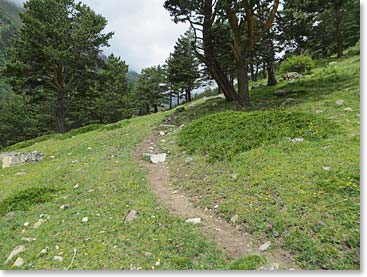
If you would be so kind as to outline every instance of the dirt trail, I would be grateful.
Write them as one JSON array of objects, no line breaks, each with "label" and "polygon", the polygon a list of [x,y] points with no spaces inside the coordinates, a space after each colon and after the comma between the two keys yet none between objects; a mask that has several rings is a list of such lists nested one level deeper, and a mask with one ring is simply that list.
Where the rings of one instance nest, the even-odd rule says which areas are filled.
[{"label": "dirt trail", "polygon": [[221,248],[226,250],[231,257],[236,258],[246,255],[257,255],[266,257],[272,263],[263,269],[296,269],[291,257],[287,252],[280,250],[274,250],[260,251],[259,248],[261,244],[266,242],[260,242],[254,239],[251,235],[240,230],[223,220],[218,219],[212,214],[199,208],[195,208],[190,201],[188,196],[181,191],[177,191],[170,182],[169,170],[166,163],[153,164],[142,159],[143,155],[150,152],[148,151],[154,147],[153,154],[160,154],[158,147],[160,138],[157,130],[151,136],[138,146],[133,155],[134,158],[137,163],[148,170],[148,178],[152,193],[156,195],[161,204],[167,208],[171,213],[183,219],[194,218],[201,218],[202,222],[202,232],[211,239]]}]

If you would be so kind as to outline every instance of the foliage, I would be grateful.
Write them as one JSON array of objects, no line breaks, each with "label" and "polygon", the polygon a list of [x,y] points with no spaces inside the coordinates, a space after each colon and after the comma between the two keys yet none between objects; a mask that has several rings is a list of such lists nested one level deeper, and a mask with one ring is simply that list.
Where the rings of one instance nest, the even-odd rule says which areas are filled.
[{"label": "foliage", "polygon": [[[253,91],[253,102],[251,110],[264,111],[272,109],[274,113],[280,112],[308,114],[311,118],[317,117],[327,124],[326,129],[332,126],[336,127],[324,138],[295,143],[287,139],[281,140],[277,143],[270,142],[246,152],[239,152],[232,159],[209,163],[205,153],[198,151],[191,153],[192,162],[187,163],[186,159],[189,154],[176,144],[168,143],[161,143],[162,151],[169,152],[174,159],[168,160],[174,189],[182,190],[191,195],[194,205],[211,210],[217,216],[229,221],[234,215],[238,216],[237,227],[251,233],[260,241],[271,241],[275,248],[280,247],[289,251],[301,269],[321,270],[319,269],[360,270],[360,138],[360,89],[359,85],[360,67],[360,56],[338,59],[336,64],[328,65],[336,59],[324,59],[308,76],[297,82],[280,82],[275,89],[293,90],[292,99],[288,104],[282,104],[287,98],[274,95],[274,89],[269,87],[259,88]],[[176,122],[187,124],[191,121],[203,119],[209,114],[228,109],[235,110],[239,108],[220,99],[211,99],[200,104],[187,108],[185,112],[176,115]],[[225,132],[215,144],[219,145],[228,139]],[[164,140],[177,142],[174,132]],[[212,121],[206,121],[207,126],[203,127],[204,131],[211,128]],[[344,100],[344,105],[337,105],[336,100]],[[206,138],[200,142],[206,144]],[[233,146],[228,144],[228,150]]]},{"label": "foliage", "polygon": [[102,62],[99,56],[100,47],[106,46],[113,33],[101,34],[107,23],[106,19],[96,13],[87,6],[81,3],[77,4],[72,0],[29,0],[24,5],[25,11],[20,15],[23,23],[20,29],[18,38],[11,49],[11,58],[6,67],[5,74],[11,78],[14,91],[32,96],[34,103],[48,103],[52,108],[55,121],[55,130],[62,133],[67,131],[66,120],[71,102],[82,99],[87,95],[90,82],[95,79],[97,68]]},{"label": "foliage", "polygon": [[26,211],[30,209],[32,205],[44,203],[51,200],[57,190],[53,188],[37,187],[27,189],[16,193],[0,202],[0,215],[4,215],[9,212],[22,211]]},{"label": "foliage", "polygon": [[228,267],[229,270],[257,270],[265,263],[265,259],[261,257],[252,255],[251,255],[236,260],[230,263]]},{"label": "foliage", "polygon": [[167,92],[168,90],[166,86],[166,75],[165,71],[161,65],[143,69],[136,82],[133,87],[134,93],[136,98],[139,99],[138,104],[140,108],[141,113],[146,114],[150,114],[152,106],[154,108],[154,112],[158,112],[159,106],[167,102]]},{"label": "foliage", "polygon": [[[44,202],[35,204],[34,197],[26,212],[15,207],[13,215],[0,215],[0,255],[5,258],[21,241],[22,237],[34,237],[38,239],[26,245],[26,249],[22,254],[25,263],[21,270],[40,270],[63,270],[69,266],[74,253],[73,248],[77,249],[77,255],[70,270],[132,270],[136,269],[151,270],[204,270],[224,269],[229,258],[203,235],[198,228],[172,215],[160,204],[149,190],[145,172],[137,166],[131,157],[134,150],[153,130],[156,125],[160,124],[167,114],[159,113],[145,117],[138,117],[131,119],[131,124],[125,124],[122,128],[85,133],[66,140],[48,140],[22,150],[22,152],[41,151],[46,157],[42,162],[12,168],[0,169],[1,183],[10,185],[0,185],[0,202],[5,200],[12,203],[21,203],[7,200],[19,196],[22,191],[34,192],[41,187],[40,193],[50,188],[56,188],[55,197]],[[138,218],[129,224],[124,224],[122,219],[132,209],[138,210]],[[32,225],[39,220],[41,214],[47,214],[47,220],[36,230]],[[36,255],[48,245],[48,254],[41,256]],[[18,176],[14,174],[21,169],[26,169],[27,175]],[[11,263],[5,266],[2,261],[2,268],[7,270],[14,269]],[[59,262],[51,258],[57,255],[63,256],[63,261]],[[70,208],[62,210],[60,206],[70,203]],[[88,222],[82,223],[82,217],[88,217]],[[22,226],[25,221],[30,223],[29,227]],[[56,159],[49,159],[52,154]]]},{"label": "foliage", "polygon": [[284,73],[291,72],[297,72],[302,74],[304,73],[308,73],[312,70],[311,69],[315,67],[315,64],[311,57],[307,56],[299,55],[301,56],[292,56],[290,57],[286,60],[281,63],[280,67],[280,71]]},{"label": "foliage", "polygon": [[267,144],[278,143],[282,140],[301,138],[308,140],[312,140],[324,138],[335,131],[336,126],[324,119],[303,113],[280,111],[265,111],[261,112],[246,113],[238,112],[225,112],[207,116],[195,121],[186,127],[180,132],[177,143],[190,153],[197,151],[208,155],[210,161],[226,160],[230,160],[238,154]]}]

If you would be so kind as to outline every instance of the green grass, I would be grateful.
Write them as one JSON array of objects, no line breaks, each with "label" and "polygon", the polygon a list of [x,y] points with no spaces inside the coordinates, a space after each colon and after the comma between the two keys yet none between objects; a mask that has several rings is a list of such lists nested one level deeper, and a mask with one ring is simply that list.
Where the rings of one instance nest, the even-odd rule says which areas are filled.
[{"label": "green grass", "polygon": [[[239,216],[238,226],[251,233],[261,241],[271,240],[276,247],[281,247],[293,254],[300,267],[306,269],[360,269],[360,160],[359,55],[338,60],[333,66],[329,64],[333,59],[320,61],[311,74],[298,81],[290,82],[280,82],[276,87],[259,89],[251,91],[252,107],[245,109],[231,105],[222,99],[212,99],[202,104],[187,109],[182,113],[176,115],[177,125],[186,124],[177,134],[171,133],[162,146],[166,151],[170,151],[170,167],[175,179],[173,183],[177,188],[185,190],[192,195],[192,199],[198,206],[212,210],[228,221],[234,214]],[[309,137],[290,122],[284,121],[284,114],[297,115],[306,127],[311,123],[319,127],[320,134]],[[281,137],[298,135],[305,138],[305,142],[295,143]],[[275,96],[274,90],[284,89],[290,92],[288,96]],[[189,155],[194,159],[191,163],[184,162]],[[267,124],[268,117],[277,119],[271,124]],[[338,99],[345,100],[342,105],[335,104]],[[217,113],[230,109],[237,112]],[[181,146],[169,143],[176,140]]]},{"label": "green grass", "polygon": [[195,121],[183,129],[178,136],[177,143],[191,153],[195,151],[208,155],[209,161],[230,160],[237,156],[239,153],[270,144],[278,143],[282,140],[301,138],[312,141],[325,138],[329,135],[333,134],[339,129],[337,125],[322,117],[306,113],[279,111],[267,111],[247,113],[233,112],[218,113],[204,117]]},{"label": "green grass", "polygon": [[[156,115],[131,119],[129,125],[125,122],[103,131],[97,130],[82,134],[77,134],[63,140],[50,139],[20,150],[24,152],[36,150],[43,152],[46,156],[43,162],[0,170],[0,255],[4,260],[0,263],[2,269],[12,269],[12,263],[4,266],[4,261],[14,247],[23,244],[27,249],[19,255],[25,260],[25,265],[20,269],[64,269],[68,267],[74,254],[73,249],[77,249],[77,254],[71,269],[107,269],[111,270],[130,269],[224,269],[229,258],[199,233],[199,227],[191,225],[171,215],[163,207],[159,205],[147,187],[146,172],[138,167],[131,159],[131,153],[139,142],[141,142],[166,115],[161,113]],[[132,208],[138,211],[138,218],[130,224],[124,224],[123,219]],[[35,230],[32,225],[41,217],[48,220]],[[48,246],[48,253],[39,257],[36,255]],[[54,261],[53,257],[59,255],[65,258],[60,262]],[[63,204],[70,204],[71,209],[59,209]],[[20,170],[26,171],[26,175],[14,176]],[[36,241],[26,242],[21,238],[36,238]],[[82,223],[82,217],[88,217],[88,223]],[[31,223],[28,227],[23,226],[24,222]],[[54,159],[49,158],[53,154]]]}]

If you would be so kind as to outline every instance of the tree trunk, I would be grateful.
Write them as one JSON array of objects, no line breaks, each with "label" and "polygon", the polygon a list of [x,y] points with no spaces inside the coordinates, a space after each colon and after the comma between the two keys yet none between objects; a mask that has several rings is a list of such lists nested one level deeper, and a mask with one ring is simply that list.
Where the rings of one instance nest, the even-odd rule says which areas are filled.
[{"label": "tree trunk", "polygon": [[146,113],[149,114],[150,114],[150,105],[148,104],[146,104]]},{"label": "tree trunk", "polygon": [[177,96],[177,105],[180,105],[180,94],[178,91]]},{"label": "tree trunk", "polygon": [[254,69],[253,56],[251,56],[250,67],[251,79],[253,82],[256,81],[255,72],[254,74]]},{"label": "tree trunk", "polygon": [[152,105],[154,106],[154,113],[158,113],[158,105],[156,104]]},{"label": "tree trunk", "polygon": [[274,65],[273,63],[268,63],[267,67],[268,77],[268,81],[267,86],[275,86],[277,83],[275,72]]},{"label": "tree trunk", "polygon": [[191,102],[192,100],[191,89],[189,88],[187,88],[186,92],[187,98],[187,102]]},{"label": "tree trunk", "polygon": [[238,85],[238,89],[239,101],[241,105],[248,106],[250,105],[249,89],[248,70],[248,66],[246,62],[241,62],[237,64],[237,73]]},{"label": "tree trunk", "polygon": [[172,94],[170,94],[169,104],[169,108],[172,109]]},{"label": "tree trunk", "polygon": [[262,68],[263,70],[262,69],[263,79],[265,79],[267,78],[266,69],[266,65],[264,61]]},{"label": "tree trunk", "polygon": [[56,132],[59,133],[64,133],[66,132],[65,121],[65,95],[63,91],[58,91],[56,107]]}]

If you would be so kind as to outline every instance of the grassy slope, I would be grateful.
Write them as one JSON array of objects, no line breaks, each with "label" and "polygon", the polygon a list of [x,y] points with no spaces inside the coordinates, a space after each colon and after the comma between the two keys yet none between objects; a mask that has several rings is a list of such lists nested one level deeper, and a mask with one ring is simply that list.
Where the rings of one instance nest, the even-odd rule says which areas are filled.
[{"label": "grassy slope", "polygon": [[[166,143],[165,147],[172,152],[171,167],[177,178],[174,185],[189,191],[197,205],[211,209],[218,205],[217,213],[228,220],[234,215],[238,215],[241,227],[251,232],[262,240],[270,239],[274,244],[285,248],[292,252],[301,266],[307,269],[358,269],[360,260],[359,223],[360,218],[359,157],[360,142],[359,131],[360,125],[359,110],[359,57],[355,56],[341,60],[335,65],[329,65],[330,60],[320,61],[313,74],[293,83],[281,83],[275,88],[256,89],[252,92],[253,106],[249,111],[267,109],[301,112],[325,118],[339,127],[325,139],[293,143],[285,139],[279,142],[267,144],[236,155],[231,161],[210,162],[210,157],[200,154],[199,149],[219,147],[226,144],[227,137],[218,138],[217,141],[209,140],[211,145],[206,145],[206,139],[194,142],[188,149],[198,148],[194,154],[185,153],[186,148]],[[195,106],[177,115],[177,124],[187,124],[197,118],[229,109],[242,110],[219,99],[207,101],[204,105]],[[282,89],[298,91],[284,97],[274,96],[272,92],[276,89]],[[185,158],[190,155],[194,158],[192,163],[185,163]],[[345,101],[343,105],[335,105],[340,98]],[[214,125],[208,124],[208,134]],[[176,139],[172,136],[167,141]],[[352,111],[344,110],[352,107]]]},{"label": "grassy slope", "polygon": [[[138,268],[149,269],[153,267],[157,269],[207,269],[224,268],[227,257],[199,234],[197,227],[187,224],[168,214],[156,201],[148,191],[144,172],[131,161],[130,155],[136,145],[150,133],[153,127],[164,118],[165,114],[161,113],[153,116],[136,118],[116,129],[117,125],[62,140],[50,139],[21,150],[24,151],[38,150],[46,154],[46,159],[40,163],[7,169],[0,169],[0,253],[2,269],[10,269],[12,264],[4,266],[5,258],[15,246],[23,244],[27,249],[20,255],[25,261],[24,269],[62,269],[67,268],[72,258],[74,247],[78,251],[71,269],[134,269]],[[125,216],[130,209],[136,209],[140,215],[137,220],[127,225],[122,222]],[[34,230],[33,225],[43,213],[43,218],[51,217],[39,228]],[[3,211],[9,206],[3,204],[12,203],[15,198],[17,205],[13,206],[14,214],[6,214],[9,210]],[[48,247],[48,253],[40,257],[36,256],[44,247]],[[43,193],[44,203],[35,196],[33,192]],[[67,203],[71,205],[71,209],[61,210],[60,206]],[[62,262],[53,261],[53,257],[59,255],[64,258]],[[35,242],[24,242],[21,238],[37,238]],[[14,176],[22,169],[28,173],[22,176]],[[44,191],[44,188],[55,188],[55,193]],[[82,223],[83,216],[89,218],[88,223]],[[22,203],[26,204],[29,210],[23,211]],[[22,226],[26,221],[31,223],[28,227]],[[153,255],[145,255],[144,252],[151,252]],[[72,188],[79,183],[78,189]],[[57,158],[51,160],[52,155]]]},{"label": "grassy slope", "polygon": [[[47,269],[65,269],[69,264],[75,247],[78,253],[71,269],[117,269],[141,268],[174,269],[225,268],[229,259],[200,235],[196,227],[184,224],[159,206],[148,190],[144,174],[131,160],[130,156],[135,146],[147,136],[166,114],[161,113],[152,116],[137,118],[107,127],[82,134],[46,137],[14,146],[9,149],[25,151],[38,150],[47,154],[46,160],[38,164],[0,170],[0,254],[4,259],[15,246],[22,244],[26,245],[26,251],[20,255],[27,262],[24,268]],[[182,154],[183,150],[168,142],[175,137],[167,137],[163,147],[171,151],[170,159],[172,172],[178,178],[174,184],[191,192],[194,200],[199,206],[211,208],[218,204],[218,214],[228,220],[235,214],[239,215],[241,227],[245,228],[264,241],[270,238],[275,246],[281,246],[293,252],[302,267],[309,268],[359,268],[359,57],[351,57],[332,67],[321,66],[310,76],[299,82],[289,84],[281,83],[278,87],[298,91],[286,105],[284,97],[273,96],[271,87],[253,91],[253,110],[272,109],[276,110],[280,107],[289,111],[304,112],[322,116],[341,126],[334,135],[324,140],[308,141],[298,144],[292,144],[288,141],[267,145],[239,154],[230,161],[209,163],[203,155],[193,154],[194,162],[185,164],[186,154]],[[242,110],[216,98],[203,103],[201,99],[197,104],[178,116],[177,124],[187,123],[202,116],[230,109]],[[128,225],[123,224],[123,218],[131,208],[139,211],[139,219]],[[51,217],[38,230],[31,226],[38,220],[41,214]],[[11,203],[14,198],[19,205],[13,205],[14,215],[6,214],[7,203]],[[38,252],[46,246],[50,247],[47,255],[37,257]],[[230,267],[242,268],[248,261],[238,264],[236,260]],[[57,254],[65,257],[61,263],[52,260]],[[60,206],[70,202],[72,209],[60,210]],[[341,107],[335,104],[336,99],[344,99],[345,103]],[[33,237],[38,240],[32,242],[21,241],[26,237]],[[24,169],[28,174],[21,176],[14,175]],[[33,192],[44,193],[42,197],[35,197]],[[88,223],[80,222],[86,215],[89,219]],[[48,191],[43,188],[54,188],[56,193]],[[274,232],[278,232],[280,236],[273,239]],[[31,223],[29,227],[22,226],[27,221]],[[347,107],[351,107],[353,111],[343,111]],[[143,252],[151,252],[152,256],[146,256]],[[24,212],[22,203],[29,207]],[[331,167],[329,171],[323,170],[325,166]],[[273,227],[272,231],[268,229],[269,222]],[[316,110],[323,110],[321,114],[316,114]],[[80,188],[72,189],[78,183]]]}]

